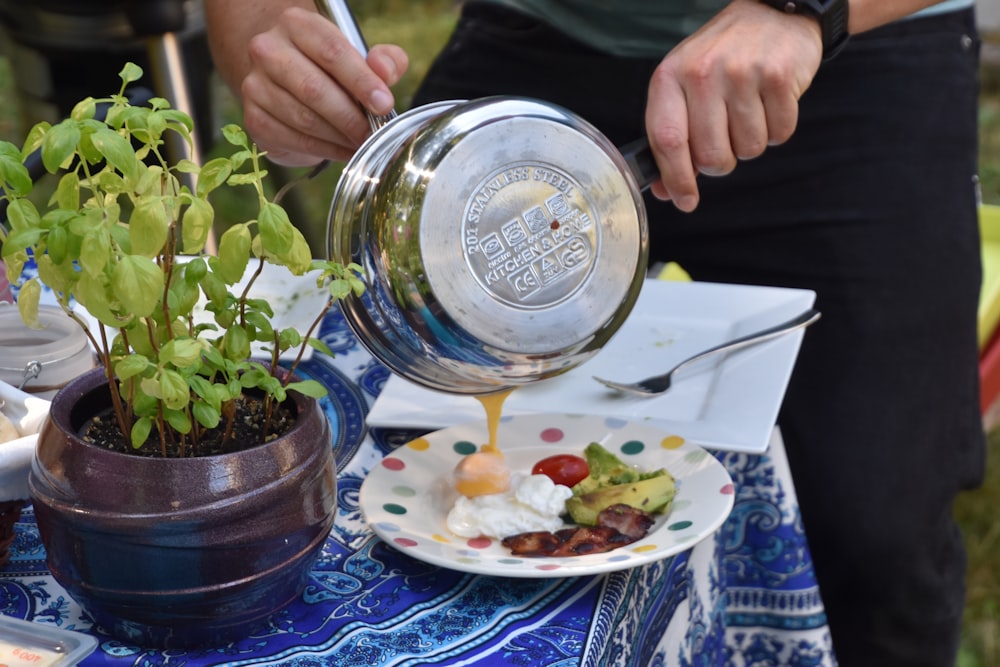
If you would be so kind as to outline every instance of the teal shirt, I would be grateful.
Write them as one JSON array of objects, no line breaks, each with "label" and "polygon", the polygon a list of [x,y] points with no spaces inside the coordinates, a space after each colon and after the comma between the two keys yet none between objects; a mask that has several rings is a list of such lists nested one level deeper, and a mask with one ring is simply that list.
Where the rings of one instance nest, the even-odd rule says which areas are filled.
[{"label": "teal shirt", "polygon": [[[626,57],[661,57],[728,4],[728,0],[487,0],[499,4],[505,5],[537,17],[578,40],[603,51]],[[945,0],[941,3],[914,15],[951,11],[972,6],[975,0]]]}]

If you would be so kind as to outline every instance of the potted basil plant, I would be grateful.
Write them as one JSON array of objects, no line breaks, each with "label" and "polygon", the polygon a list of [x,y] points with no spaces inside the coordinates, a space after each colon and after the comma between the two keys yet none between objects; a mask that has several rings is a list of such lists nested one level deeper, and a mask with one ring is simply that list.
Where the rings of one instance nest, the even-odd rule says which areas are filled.
[{"label": "potted basil plant", "polygon": [[[54,397],[48,420],[41,430],[28,484],[50,571],[102,628],[122,640],[141,645],[184,646],[224,642],[245,635],[301,593],[313,561],[333,525],[335,481],[329,425],[316,400],[326,391],[315,381],[297,379],[293,369],[308,347],[326,348],[310,334],[336,300],[364,289],[356,266],[313,260],[306,242],[277,201],[266,197],[264,156],[236,124],[222,130],[234,151],[201,164],[186,160],[170,165],[163,154],[170,134],[191,141],[193,119],[156,97],[146,106],[131,105],[125,91],[143,72],[131,62],[120,72],[121,90],[105,99],[84,98],[62,122],[36,124],[21,147],[0,142],[0,183],[7,206],[7,228],[0,226],[0,244],[9,279],[16,285],[30,256],[37,263],[38,277],[21,283],[17,305],[26,324],[36,325],[42,284],[49,287],[63,310],[85,330],[97,357],[96,369],[70,382]],[[274,327],[273,304],[253,297],[253,284],[266,267],[280,267],[294,275],[313,274],[328,296],[308,331]],[[213,257],[204,253],[215,220],[211,194],[219,188],[239,188],[259,203],[257,217],[225,229]],[[44,206],[34,203],[27,159],[39,152],[46,171],[58,176],[55,192]],[[267,358],[253,358],[253,346],[266,348]],[[77,308],[81,305],[99,324],[91,325]],[[287,370],[278,361],[296,359]]]}]

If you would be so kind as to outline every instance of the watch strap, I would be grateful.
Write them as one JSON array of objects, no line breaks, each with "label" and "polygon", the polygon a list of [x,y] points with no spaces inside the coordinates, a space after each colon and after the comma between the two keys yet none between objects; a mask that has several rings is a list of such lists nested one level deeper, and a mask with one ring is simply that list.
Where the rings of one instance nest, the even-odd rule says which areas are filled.
[{"label": "watch strap", "polygon": [[770,6],[790,14],[803,14],[815,17],[819,22],[821,29],[824,61],[831,59],[841,51],[849,40],[848,24],[849,12],[849,0],[763,0]]}]

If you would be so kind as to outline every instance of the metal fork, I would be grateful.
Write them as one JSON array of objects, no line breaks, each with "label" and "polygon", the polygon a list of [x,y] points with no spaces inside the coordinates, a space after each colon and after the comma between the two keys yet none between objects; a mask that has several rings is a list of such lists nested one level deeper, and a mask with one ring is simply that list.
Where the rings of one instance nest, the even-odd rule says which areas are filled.
[{"label": "metal fork", "polygon": [[614,390],[636,396],[647,397],[662,394],[671,387],[673,376],[681,369],[714,354],[735,350],[766,341],[808,326],[820,318],[820,312],[814,309],[810,309],[783,323],[740,337],[705,350],[681,362],[664,374],[655,376],[633,383],[617,382],[593,376],[593,379]]}]

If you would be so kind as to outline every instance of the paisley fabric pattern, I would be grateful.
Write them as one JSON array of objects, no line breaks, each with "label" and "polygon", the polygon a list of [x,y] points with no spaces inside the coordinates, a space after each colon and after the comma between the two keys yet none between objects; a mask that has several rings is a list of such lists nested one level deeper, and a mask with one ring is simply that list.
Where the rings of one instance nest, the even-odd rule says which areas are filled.
[{"label": "paisley fabric pattern", "polygon": [[357,502],[362,479],[385,455],[416,435],[412,431],[366,430],[363,417],[389,375],[387,370],[372,359],[335,309],[326,319],[319,334],[335,356],[313,355],[298,371],[318,380],[331,390],[322,405],[333,427],[338,469],[338,517],[302,597],[249,637],[229,645],[189,651],[160,651],[125,645],[104,634],[49,576],[30,505],[23,511],[9,564],[0,571],[0,613],[95,635],[101,644],[82,664],[147,667],[220,665],[359,666],[490,665],[520,667],[687,666],[834,665],[829,634],[778,432],[767,455],[716,454],[733,476],[737,493],[734,511],[717,533],[682,554],[637,568],[604,575],[559,579],[516,579],[471,575],[427,565],[388,546],[368,530]]}]

